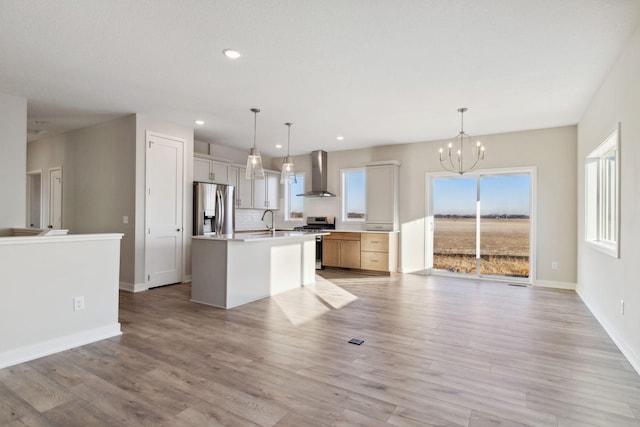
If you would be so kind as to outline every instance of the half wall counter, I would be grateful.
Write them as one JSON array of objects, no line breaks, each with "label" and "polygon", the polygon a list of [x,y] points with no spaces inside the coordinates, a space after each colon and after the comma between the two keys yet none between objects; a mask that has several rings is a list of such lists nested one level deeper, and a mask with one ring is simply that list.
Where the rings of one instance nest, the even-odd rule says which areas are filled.
[{"label": "half wall counter", "polygon": [[118,301],[120,258],[120,243],[123,233],[107,234],[59,235],[29,235],[0,238],[0,323],[0,368],[9,366],[121,334],[120,324],[118,320]]}]

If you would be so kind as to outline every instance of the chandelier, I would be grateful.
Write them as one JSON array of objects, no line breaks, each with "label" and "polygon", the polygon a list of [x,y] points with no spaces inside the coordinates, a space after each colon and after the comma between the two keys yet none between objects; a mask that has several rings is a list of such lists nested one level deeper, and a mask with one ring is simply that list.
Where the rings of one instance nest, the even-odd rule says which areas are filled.
[{"label": "chandelier", "polygon": [[[473,143],[470,136],[463,131],[463,115],[469,109],[465,108],[460,108],[456,110],[461,114],[461,129],[459,133],[456,137],[458,141],[457,148],[454,148],[453,143],[449,141],[446,154],[441,146],[439,150],[439,157],[442,168],[448,171],[461,175],[476,168],[480,160],[484,160],[484,154],[485,148],[479,140]],[[469,147],[468,152],[469,158],[465,154],[465,146]],[[470,162],[466,160],[470,158]]]}]

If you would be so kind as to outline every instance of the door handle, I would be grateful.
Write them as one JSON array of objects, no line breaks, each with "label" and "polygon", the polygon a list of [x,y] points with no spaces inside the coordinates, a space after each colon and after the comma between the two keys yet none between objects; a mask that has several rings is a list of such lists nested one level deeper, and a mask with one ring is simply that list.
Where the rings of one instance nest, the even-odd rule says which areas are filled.
[{"label": "door handle", "polygon": [[224,210],[222,205],[223,199],[222,192],[218,190],[216,193],[216,211],[215,226],[215,230],[214,230],[217,235],[221,234],[223,230],[222,230],[224,222]]},{"label": "door handle", "polygon": [[175,231],[179,232],[182,230],[179,228]]}]

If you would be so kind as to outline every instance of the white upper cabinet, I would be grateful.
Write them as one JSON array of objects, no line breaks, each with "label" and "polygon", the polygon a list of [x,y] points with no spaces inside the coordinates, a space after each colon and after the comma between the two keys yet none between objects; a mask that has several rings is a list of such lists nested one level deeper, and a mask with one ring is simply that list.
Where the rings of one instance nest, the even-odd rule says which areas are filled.
[{"label": "white upper cabinet", "polygon": [[236,197],[237,199],[238,189],[237,191],[238,183],[238,171],[239,167],[230,165],[229,168],[229,174],[228,185],[235,187],[236,187]]},{"label": "white upper cabinet", "polygon": [[399,228],[398,201],[398,184],[399,162],[395,161],[377,162],[366,166],[366,230],[374,230],[395,231]]},{"label": "white upper cabinet", "polygon": [[229,166],[227,163],[218,161],[211,159],[198,157],[194,157],[194,163],[193,176],[194,181],[215,183],[222,184],[229,184]]},{"label": "white upper cabinet", "polygon": [[203,159],[195,157],[194,158],[193,180],[199,182],[210,182],[210,161],[207,159]]},{"label": "white upper cabinet", "polygon": [[237,167],[237,177],[236,200],[236,208],[253,208],[253,189],[252,180],[246,178],[246,167]]},{"label": "white upper cabinet", "polygon": [[254,203],[253,207],[257,209],[279,209],[280,174],[276,172],[266,171],[264,180],[254,180]]},{"label": "white upper cabinet", "polygon": [[235,200],[236,208],[245,209],[279,209],[280,187],[280,173],[276,171],[271,171],[265,170],[265,179],[250,180],[245,177],[246,169],[244,166],[236,165],[230,165],[225,163],[204,158],[194,157],[194,181],[215,183],[231,185],[235,187]]}]

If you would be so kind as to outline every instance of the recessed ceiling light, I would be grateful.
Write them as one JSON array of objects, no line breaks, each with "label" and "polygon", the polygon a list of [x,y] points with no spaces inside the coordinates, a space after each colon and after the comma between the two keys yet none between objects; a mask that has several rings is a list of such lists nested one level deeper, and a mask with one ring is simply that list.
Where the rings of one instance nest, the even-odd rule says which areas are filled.
[{"label": "recessed ceiling light", "polygon": [[224,51],[223,49],[223,54],[227,57],[231,59],[236,59],[242,56],[243,55],[239,52],[235,50],[231,49],[225,49]]},{"label": "recessed ceiling light", "polygon": [[276,146],[274,146],[278,149],[281,149],[282,148],[282,144],[276,144]]},{"label": "recessed ceiling light", "polygon": [[344,136],[337,136],[336,139],[340,141],[344,140]]},{"label": "recessed ceiling light", "polygon": [[202,120],[195,120],[195,124],[199,125],[203,125],[206,123]]}]

